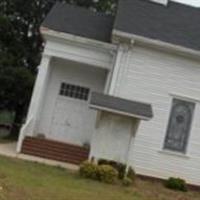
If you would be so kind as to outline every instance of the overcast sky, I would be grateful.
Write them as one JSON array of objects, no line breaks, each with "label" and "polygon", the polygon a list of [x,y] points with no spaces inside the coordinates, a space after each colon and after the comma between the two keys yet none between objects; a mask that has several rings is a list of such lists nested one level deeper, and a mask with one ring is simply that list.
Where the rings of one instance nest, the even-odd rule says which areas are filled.
[{"label": "overcast sky", "polygon": [[174,0],[172,1],[181,2],[187,4],[188,4],[200,7],[200,0]]}]

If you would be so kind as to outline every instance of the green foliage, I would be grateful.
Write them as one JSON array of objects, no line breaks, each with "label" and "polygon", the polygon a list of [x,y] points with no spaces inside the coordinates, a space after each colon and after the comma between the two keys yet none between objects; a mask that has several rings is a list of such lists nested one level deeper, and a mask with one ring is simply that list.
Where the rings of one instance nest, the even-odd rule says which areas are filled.
[{"label": "green foliage", "polygon": [[[0,48],[1,46],[0,54],[0,67],[10,66],[15,67],[25,67],[29,69],[33,72],[36,72],[36,68],[40,62],[41,54],[43,50],[43,39],[40,33],[40,26],[45,17],[52,7],[57,1],[64,2],[81,6],[93,9],[93,10],[110,13],[114,13],[116,8],[117,0],[78,0],[28,0],[0,0]],[[2,62],[3,66],[1,66]]]},{"label": "green foliage", "polygon": [[14,124],[21,124],[23,118],[27,109],[27,105],[29,104],[34,77],[37,71],[37,66],[39,65],[44,45],[43,39],[40,33],[40,25],[54,4],[59,1],[86,7],[98,11],[110,13],[114,13],[116,5],[116,0],[41,0],[1,0],[0,3],[0,109],[12,110],[15,114],[16,119],[14,119]]},{"label": "green foliage", "polygon": [[122,163],[117,162],[103,159],[100,159],[98,163],[100,165],[110,165],[118,171],[118,177],[119,179],[123,179],[125,175],[125,173],[126,165]]},{"label": "green foliage", "polygon": [[131,179],[133,182],[134,182],[136,178],[136,174],[133,168],[131,167],[129,167],[127,174],[127,178]]},{"label": "green foliage", "polygon": [[4,68],[6,69],[1,70],[0,81],[0,98],[1,106],[6,108],[10,110],[15,110],[18,106],[22,106],[27,105],[28,100],[29,101],[32,90],[33,83],[34,81],[34,77],[33,75],[28,69],[20,67],[18,68],[10,67]]},{"label": "green foliage", "polygon": [[0,62],[4,62],[3,63],[13,67],[25,67],[29,69],[33,72],[36,72],[36,68],[40,62],[41,54],[44,45],[42,37],[40,33],[40,26],[45,17],[52,7],[57,1],[64,2],[81,6],[93,9],[98,11],[110,13],[114,13],[116,6],[116,0],[77,0],[28,0],[1,0],[0,5],[0,44],[1,48],[0,55]]},{"label": "green foliage", "polygon": [[28,108],[28,104],[31,96],[33,83],[34,81],[34,77],[32,73],[27,69],[22,67],[8,67],[3,69],[2,68],[0,75],[0,110],[4,110],[5,108],[10,111],[10,112],[15,113],[13,121],[13,127],[11,131],[11,134],[13,138],[17,138],[17,134],[19,131],[20,127],[23,122],[23,119],[25,115],[26,109]]},{"label": "green foliage", "polygon": [[137,184],[137,188],[130,186],[130,188],[124,188],[124,186],[118,185],[115,186],[111,185],[95,183],[92,181],[84,180],[83,178],[77,177],[77,174],[69,170],[37,163],[35,162],[25,161],[13,158],[4,157],[0,156],[0,175],[1,187],[3,188],[0,193],[0,199],[3,200],[200,200],[200,192],[191,190],[189,193],[177,192],[167,192],[160,183],[155,181],[152,185],[152,181],[143,180],[141,179]]},{"label": "green foliage", "polygon": [[108,165],[97,165],[91,162],[87,161],[86,161],[82,163],[79,170],[79,173],[82,177],[91,179],[96,180],[98,180],[105,183],[113,183],[117,180],[118,174],[117,170],[115,170],[112,166]]},{"label": "green foliage", "polygon": [[86,162],[83,162],[80,166],[79,172],[82,177],[96,180],[98,179],[98,166],[95,164],[88,161],[84,161]]},{"label": "green foliage", "polygon": [[108,183],[115,183],[118,177],[118,173],[117,170],[112,167],[113,166],[107,165],[99,165],[98,168],[98,177],[101,182]]},{"label": "green foliage", "polygon": [[14,113],[10,112],[6,110],[2,110],[1,112],[0,110],[0,124],[12,124],[13,119],[14,117]]},{"label": "green foliage", "polygon": [[181,191],[182,191],[186,192],[187,190],[187,185],[185,181],[186,180],[184,180],[180,178],[177,178],[171,177],[165,182],[165,186],[170,189]]},{"label": "green foliage", "polygon": [[124,177],[123,181],[122,179],[122,184],[127,187],[133,184],[133,182],[130,178],[126,177]]}]

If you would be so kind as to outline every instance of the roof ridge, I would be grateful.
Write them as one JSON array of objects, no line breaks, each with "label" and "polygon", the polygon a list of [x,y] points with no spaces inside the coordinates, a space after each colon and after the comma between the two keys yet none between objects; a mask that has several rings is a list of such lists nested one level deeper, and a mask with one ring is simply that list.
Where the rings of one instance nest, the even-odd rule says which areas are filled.
[{"label": "roof ridge", "polygon": [[[171,4],[175,4],[180,6],[187,7],[194,9],[200,10],[200,7],[194,6],[189,4],[181,3],[183,2],[178,2],[174,0],[168,0],[168,4],[166,5],[161,4],[154,2],[156,1],[146,0],[139,0],[142,1],[152,4],[155,4],[159,6],[166,7],[166,8]],[[123,0],[119,0],[121,1]]]},{"label": "roof ridge", "polygon": [[196,6],[195,6],[188,4],[183,3],[172,0],[169,0],[168,4],[176,4],[187,7],[194,9],[198,9],[197,10],[199,9],[200,11],[200,7]]},{"label": "roof ridge", "polygon": [[77,8],[85,12],[89,12],[99,16],[100,14],[100,16],[109,17],[113,17],[113,15],[109,14],[104,12],[96,11],[88,7],[88,8],[86,7],[74,4],[65,2],[55,2],[57,3],[53,6],[60,5],[62,5],[70,7]]}]

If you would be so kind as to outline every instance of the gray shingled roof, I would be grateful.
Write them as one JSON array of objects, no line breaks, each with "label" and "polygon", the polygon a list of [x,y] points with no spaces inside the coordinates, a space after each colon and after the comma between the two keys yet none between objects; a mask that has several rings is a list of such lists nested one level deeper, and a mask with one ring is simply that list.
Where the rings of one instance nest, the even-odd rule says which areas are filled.
[{"label": "gray shingled roof", "polygon": [[111,16],[100,13],[96,13],[90,10],[84,8],[61,3],[56,3],[52,10],[50,12],[47,16],[42,25],[42,26],[56,31],[68,33],[92,39],[108,42],[110,41],[114,18]]},{"label": "gray shingled roof", "polygon": [[151,2],[148,0],[120,0],[118,7],[118,11],[116,17],[114,29],[129,33],[135,34],[141,36],[166,42],[182,46],[197,50],[200,50],[200,8],[193,7],[182,4],[169,1],[168,6],[164,6],[156,3]]},{"label": "gray shingled roof", "polygon": [[111,38],[111,34],[113,27],[113,22],[114,24],[114,29],[148,38],[162,41],[173,44],[178,45],[196,50],[200,50],[200,8],[197,8],[182,4],[169,1],[168,7],[166,6],[152,2],[149,0],[120,0],[119,2],[117,15],[114,23],[114,18],[110,16],[101,13],[97,13],[87,9],[67,4],[57,3],[50,12],[42,25],[43,26],[56,31],[68,33],[88,38],[106,42],[110,42]]},{"label": "gray shingled roof", "polygon": [[95,92],[93,92],[91,96],[90,103],[90,108],[94,108],[94,109],[107,111],[123,115],[147,120],[153,117],[152,105],[140,102],[132,101],[116,97],[103,94]]}]

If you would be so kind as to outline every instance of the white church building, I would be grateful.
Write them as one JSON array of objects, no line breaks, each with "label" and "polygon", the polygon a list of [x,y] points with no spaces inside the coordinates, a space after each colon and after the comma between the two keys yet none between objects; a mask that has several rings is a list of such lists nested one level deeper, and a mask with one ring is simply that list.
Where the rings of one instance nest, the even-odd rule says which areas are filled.
[{"label": "white church building", "polygon": [[189,183],[195,185],[200,185],[200,9],[166,0],[120,0],[115,17],[75,6],[59,3],[54,6],[41,26],[41,32],[46,42],[33,93],[26,121],[21,130],[18,142],[17,152],[77,164],[87,159],[99,160],[104,159],[123,163],[134,168],[137,174],[164,179],[172,176],[183,178]]}]

